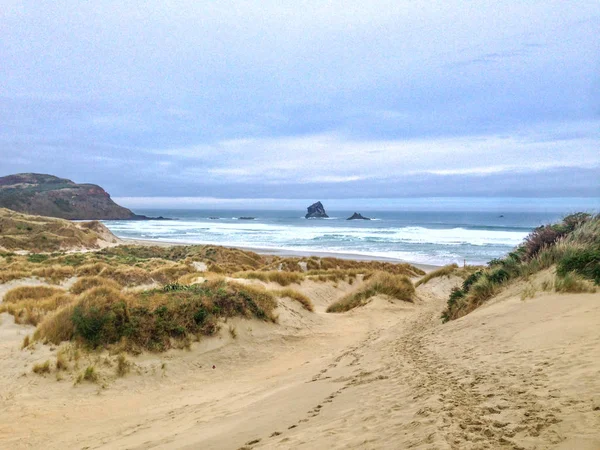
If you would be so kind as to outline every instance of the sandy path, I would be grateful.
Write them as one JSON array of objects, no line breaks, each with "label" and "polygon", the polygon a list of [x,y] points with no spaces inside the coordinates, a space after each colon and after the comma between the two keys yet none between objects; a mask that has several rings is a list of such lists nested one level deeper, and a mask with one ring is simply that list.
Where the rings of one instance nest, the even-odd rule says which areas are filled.
[{"label": "sandy path", "polygon": [[452,283],[449,279],[435,279],[418,289],[419,300],[413,305],[376,298],[370,305],[343,315],[324,314],[327,303],[352,287],[310,283],[302,287],[315,301],[316,314],[308,314],[292,301],[281,307],[281,325],[235,321],[240,336],[234,341],[226,336],[197,344],[191,352],[170,352],[159,357],[150,354],[135,361],[145,374],[121,378],[104,390],[90,384],[78,386],[32,375],[20,376],[34,359],[46,356],[14,349],[23,337],[11,338],[21,328],[4,321],[0,328],[4,342],[0,348],[0,365],[4,366],[2,380],[10,393],[0,396],[0,448],[201,448],[205,449],[272,448],[378,448],[469,449],[521,448],[600,449],[600,294],[561,295],[544,293],[522,302],[517,288],[464,318],[442,326],[438,318]]}]

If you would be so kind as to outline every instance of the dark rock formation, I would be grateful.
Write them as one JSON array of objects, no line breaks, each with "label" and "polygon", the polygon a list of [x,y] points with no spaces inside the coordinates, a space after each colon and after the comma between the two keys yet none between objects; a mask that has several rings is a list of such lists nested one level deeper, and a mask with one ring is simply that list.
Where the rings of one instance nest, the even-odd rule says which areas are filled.
[{"label": "dark rock formation", "polygon": [[0,206],[23,213],[74,220],[148,220],[153,218],[135,214],[130,210],[116,204],[105,190],[94,184],[77,184],[70,180],[44,174],[25,173],[0,177]]},{"label": "dark rock formation", "polygon": [[304,218],[327,218],[329,217],[326,213],[324,208],[321,202],[319,201],[307,207],[307,213]]},{"label": "dark rock formation", "polygon": [[362,214],[355,212],[354,213],[351,217],[347,218],[347,220],[371,220],[370,218],[362,216]]}]

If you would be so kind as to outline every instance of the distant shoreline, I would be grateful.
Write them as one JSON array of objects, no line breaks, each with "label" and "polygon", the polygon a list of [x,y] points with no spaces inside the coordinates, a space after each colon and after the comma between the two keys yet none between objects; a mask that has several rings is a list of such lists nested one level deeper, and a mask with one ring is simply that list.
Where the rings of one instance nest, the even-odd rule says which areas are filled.
[{"label": "distant shoreline", "polygon": [[443,266],[439,265],[417,263],[389,257],[364,255],[360,254],[331,252],[323,251],[306,251],[252,247],[235,246],[231,246],[216,244],[201,244],[190,242],[182,242],[160,241],[145,239],[119,238],[123,244],[143,245],[148,246],[152,245],[164,247],[190,245],[213,245],[228,248],[235,248],[254,252],[258,254],[279,256],[286,257],[308,257],[312,256],[321,257],[330,257],[349,260],[364,261],[377,261],[395,263],[407,263],[428,272]]}]

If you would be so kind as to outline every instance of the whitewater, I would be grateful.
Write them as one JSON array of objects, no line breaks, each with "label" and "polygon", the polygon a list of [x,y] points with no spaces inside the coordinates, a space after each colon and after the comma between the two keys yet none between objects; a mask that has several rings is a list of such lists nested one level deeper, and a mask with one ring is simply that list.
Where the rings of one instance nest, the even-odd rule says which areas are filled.
[{"label": "whitewater", "polygon": [[[156,216],[160,215],[174,219],[166,221],[104,221],[109,229],[120,238],[139,239],[163,242],[216,245],[294,253],[325,253],[351,255],[363,257],[386,258],[417,263],[439,265],[453,263],[482,264],[506,254],[522,241],[534,227],[556,220],[560,215],[535,213],[421,212],[369,212],[372,221],[349,221],[345,219],[352,213],[342,212],[330,213],[330,219],[306,219],[297,211],[242,211],[146,210],[139,213]],[[239,217],[254,217],[254,220],[240,220]]]}]

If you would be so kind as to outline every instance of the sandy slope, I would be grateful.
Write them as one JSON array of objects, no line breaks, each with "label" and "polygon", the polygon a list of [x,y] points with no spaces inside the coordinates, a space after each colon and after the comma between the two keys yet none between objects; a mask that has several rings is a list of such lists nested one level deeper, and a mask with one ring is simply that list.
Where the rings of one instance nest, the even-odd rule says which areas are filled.
[{"label": "sandy slope", "polygon": [[279,326],[250,321],[231,321],[239,337],[232,339],[225,326],[221,336],[195,344],[191,351],[172,351],[162,355],[147,355],[136,359],[138,373],[113,381],[104,389],[90,383],[73,387],[70,381],[57,382],[53,375],[42,377],[30,373],[31,363],[45,360],[52,351],[48,346],[32,352],[18,350],[25,331],[4,314],[0,326],[0,448],[201,448],[205,449],[272,448],[461,448],[600,448],[600,294],[561,295],[544,293],[522,302],[518,285],[485,307],[457,321],[442,326],[438,318],[453,280],[436,279],[418,289],[419,299],[414,305],[377,298],[364,308],[342,315],[324,314],[325,306],[354,286],[305,282],[301,289],[313,299],[317,313],[310,314],[291,301],[282,301]]}]

